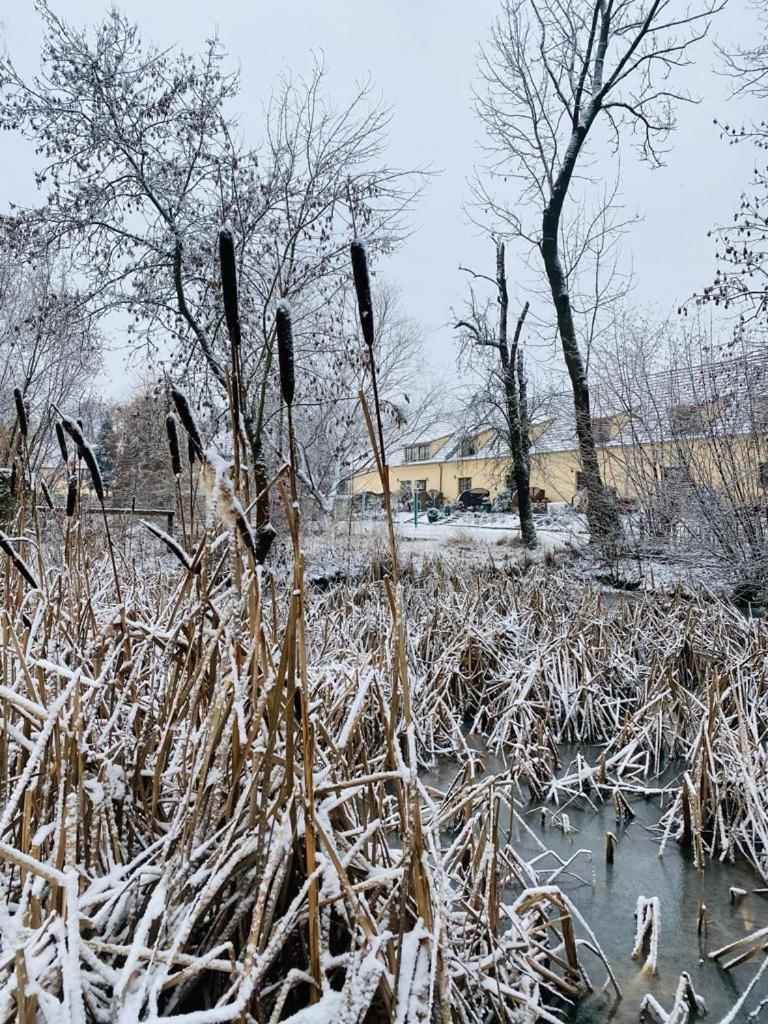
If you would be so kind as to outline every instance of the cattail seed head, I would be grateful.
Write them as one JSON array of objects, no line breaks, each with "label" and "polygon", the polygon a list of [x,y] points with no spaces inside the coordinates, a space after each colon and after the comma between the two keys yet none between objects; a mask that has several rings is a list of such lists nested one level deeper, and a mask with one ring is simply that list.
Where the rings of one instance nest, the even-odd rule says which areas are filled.
[{"label": "cattail seed head", "polygon": [[188,460],[190,468],[191,468],[196,458],[197,453],[196,452],[195,447],[191,439],[188,436],[187,441]]},{"label": "cattail seed head", "polygon": [[40,479],[40,488],[46,503],[50,509],[54,508],[53,502],[47,485],[44,479]]},{"label": "cattail seed head", "polygon": [[28,433],[28,428],[27,413],[21,388],[15,387],[13,391],[19,429],[22,436],[26,437]]},{"label": "cattail seed head", "polygon": [[203,446],[200,434],[186,395],[179,389],[175,386],[171,386],[171,396],[178,415],[198,458],[202,461],[203,451]]},{"label": "cattail seed head", "polygon": [[358,239],[354,239],[350,246],[350,251],[355,289],[356,290],[360,319],[364,340],[369,349],[372,349],[374,342],[374,326],[369,273],[366,249],[364,243]]},{"label": "cattail seed head", "polygon": [[293,403],[295,384],[293,344],[292,318],[290,304],[284,299],[278,303],[276,310],[276,331],[281,390],[284,402],[290,407]]},{"label": "cattail seed head", "polygon": [[77,474],[70,474],[68,481],[66,508],[66,517],[72,518],[75,512],[77,499],[78,487]]},{"label": "cattail seed head", "polygon": [[256,547],[253,532],[241,508],[235,508],[235,520],[237,528],[246,546],[251,553],[255,555],[256,551]]},{"label": "cattail seed head", "polygon": [[56,435],[63,461],[66,467],[68,461],[68,452],[65,435],[62,425],[59,421],[56,421],[55,428]]},{"label": "cattail seed head", "polygon": [[88,468],[96,495],[100,501],[104,502],[104,488],[101,474],[96,457],[90,445],[84,437],[80,419],[77,423],[66,417],[62,417],[62,423],[63,427],[73,440],[76,446],[78,455]]},{"label": "cattail seed head", "polygon": [[237,280],[234,237],[233,230],[229,224],[225,224],[219,231],[219,251],[222,287],[225,316],[228,331],[230,339],[235,346],[240,344],[240,329],[238,304]]},{"label": "cattail seed head", "polygon": [[30,569],[16,551],[5,533],[0,530],[0,550],[5,552],[18,572],[33,589],[38,589],[38,585]]},{"label": "cattail seed head", "polygon": [[182,471],[182,467],[178,440],[177,423],[175,416],[170,412],[166,417],[165,423],[173,474],[178,477]]}]

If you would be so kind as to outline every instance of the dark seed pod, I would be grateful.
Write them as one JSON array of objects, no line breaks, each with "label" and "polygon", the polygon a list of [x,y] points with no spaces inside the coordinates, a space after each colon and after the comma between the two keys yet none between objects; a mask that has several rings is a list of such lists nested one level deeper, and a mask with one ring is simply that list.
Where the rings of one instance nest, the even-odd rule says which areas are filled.
[{"label": "dark seed pod", "polygon": [[361,325],[365,343],[371,349],[374,343],[374,326],[369,274],[366,249],[362,241],[355,239],[350,246],[350,250],[354,283],[356,291]]},{"label": "dark seed pod", "polygon": [[0,549],[4,551],[9,557],[15,568],[25,580],[33,589],[37,589],[38,585],[29,568],[14,549],[9,539],[5,533],[0,530]]},{"label": "dark seed pod", "polygon": [[238,508],[235,512],[236,525],[241,536],[246,546],[251,553],[255,555],[256,551],[256,546],[254,536],[250,525],[245,517],[244,513]]},{"label": "dark seed pod", "polygon": [[277,533],[270,522],[259,528],[254,555],[255,560],[258,565],[263,565]]},{"label": "dark seed pod", "polygon": [[153,524],[143,519],[140,521],[147,529],[169,549],[187,570],[196,574],[199,574],[201,570],[201,564],[194,566],[192,560],[177,541],[172,537]]},{"label": "dark seed pod", "polygon": [[55,430],[59,446],[63,461],[66,467],[68,461],[68,452],[64,430],[60,422],[56,421],[55,426]]},{"label": "dark seed pod", "polygon": [[172,467],[174,475],[179,476],[182,471],[182,467],[178,441],[177,422],[175,416],[170,413],[166,416],[165,424]]},{"label": "dark seed pod", "polygon": [[93,451],[83,434],[80,419],[77,423],[64,416],[62,422],[64,428],[74,441],[76,446],[78,455],[86,465],[89,471],[95,492],[100,501],[104,502],[104,486],[97,460]]},{"label": "dark seed pod", "polygon": [[66,517],[71,518],[74,516],[76,507],[78,488],[77,483],[78,483],[76,473],[69,476],[68,482],[66,508]]},{"label": "dark seed pod", "polygon": [[191,439],[188,436],[187,441],[188,460],[190,468],[191,468],[196,458],[196,452],[195,447]]},{"label": "dark seed pod", "polygon": [[219,253],[225,318],[230,339],[236,346],[240,344],[240,332],[234,235],[230,226],[226,225],[219,230]]},{"label": "dark seed pod", "polygon": [[40,479],[40,488],[46,503],[50,509],[54,508],[53,502],[48,488],[46,482],[42,479]]},{"label": "dark seed pod", "polygon": [[295,386],[294,371],[293,337],[291,308],[287,300],[283,299],[278,304],[276,310],[276,325],[277,343],[281,390],[283,399],[287,406],[292,406]]},{"label": "dark seed pod", "polygon": [[203,445],[198,428],[190,408],[188,400],[185,394],[179,389],[172,385],[171,392],[171,397],[174,403],[178,415],[191,443],[194,447],[196,456],[202,461],[203,451]]},{"label": "dark seed pod", "polygon": [[22,436],[26,437],[28,433],[28,428],[27,413],[22,392],[19,387],[15,387],[13,391],[19,429]]}]

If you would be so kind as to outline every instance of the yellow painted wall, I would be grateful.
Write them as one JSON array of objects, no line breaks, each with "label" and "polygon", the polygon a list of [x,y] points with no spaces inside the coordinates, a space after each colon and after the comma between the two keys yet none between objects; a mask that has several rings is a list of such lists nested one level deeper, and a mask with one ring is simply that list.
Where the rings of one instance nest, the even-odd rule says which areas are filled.
[{"label": "yellow painted wall", "polygon": [[[426,490],[439,490],[447,501],[455,501],[459,495],[459,477],[471,477],[472,486],[487,489],[493,498],[504,487],[507,474],[511,472],[511,459],[502,457],[474,457],[445,461],[424,461],[390,466],[390,490],[395,495],[399,494],[403,480],[410,482],[413,491],[418,480],[426,480]],[[606,446],[598,450],[602,477],[607,486],[614,488],[620,497],[637,497],[660,479],[662,466],[675,466],[681,463],[681,448],[671,441],[654,445]],[[757,496],[765,493],[759,481],[759,463],[768,460],[768,444],[756,443],[756,439],[730,438],[726,441],[732,462],[723,469],[716,449],[704,439],[686,441],[682,461],[691,468],[694,482],[712,481],[717,485],[722,472],[740,475],[742,489]],[[531,487],[543,489],[550,501],[572,501],[577,492],[576,475],[580,468],[578,453],[574,449],[531,454]],[[364,490],[379,493],[382,488],[376,470],[355,476],[353,486],[354,494]]]},{"label": "yellow painted wall", "polygon": [[[440,491],[448,501],[456,500],[460,494],[459,478],[471,477],[472,486],[487,489],[493,497],[506,486],[506,475],[511,472],[511,459],[498,457],[471,457],[446,461],[423,461],[389,466],[390,490],[393,495],[399,494],[403,482],[410,482],[412,491],[416,489],[416,481],[426,480],[426,489]],[[576,452],[558,452],[531,456],[531,487],[544,489],[549,499],[570,501],[576,493],[576,472],[580,466]],[[357,474],[353,482],[353,493],[367,491],[380,494],[382,488],[376,469],[368,472]]]}]

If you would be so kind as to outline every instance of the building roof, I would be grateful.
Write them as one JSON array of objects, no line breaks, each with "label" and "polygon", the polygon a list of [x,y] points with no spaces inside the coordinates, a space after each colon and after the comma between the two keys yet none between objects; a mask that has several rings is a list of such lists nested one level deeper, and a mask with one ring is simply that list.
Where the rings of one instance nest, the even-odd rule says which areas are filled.
[{"label": "building roof", "polygon": [[624,420],[606,446],[665,441],[714,433],[722,437],[741,435],[768,429],[768,352],[745,351],[727,358],[701,362],[681,362],[666,370],[645,374],[630,366],[617,368],[614,379],[600,389],[600,415],[605,417]]},{"label": "building roof", "polygon": [[[620,447],[696,436],[697,414],[705,412],[699,426],[724,436],[754,432],[757,423],[768,434],[768,353],[752,351],[708,362],[681,364],[669,369],[647,373],[628,364],[614,367],[610,377],[592,383],[594,421],[607,420],[612,424],[611,436],[597,441],[600,448]],[[504,433],[489,424],[468,426],[465,416],[458,414],[440,419],[400,436],[388,449],[388,459],[391,466],[454,462],[463,463],[489,458],[510,459],[511,453]],[[532,454],[574,451],[578,448],[572,394],[565,390],[550,396],[545,413],[532,423]],[[429,459],[403,461],[403,448],[421,444],[431,444],[446,439]],[[460,441],[477,438],[490,430],[490,435],[472,455],[462,455]]]},{"label": "building roof", "polygon": [[431,423],[417,427],[411,433],[407,432],[398,439],[401,446],[412,446],[420,444],[429,444],[450,436],[457,430],[456,421],[442,418]]}]

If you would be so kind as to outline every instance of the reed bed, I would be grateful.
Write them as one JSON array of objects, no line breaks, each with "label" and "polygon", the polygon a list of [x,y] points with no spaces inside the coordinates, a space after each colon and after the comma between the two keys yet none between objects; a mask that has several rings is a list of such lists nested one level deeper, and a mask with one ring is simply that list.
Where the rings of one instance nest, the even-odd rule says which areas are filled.
[{"label": "reed bed", "polygon": [[[555,1020],[561,1000],[576,1000],[591,987],[585,960],[605,974],[596,940],[556,882],[561,867],[522,861],[508,835],[523,798],[564,799],[581,792],[608,799],[664,788],[655,775],[670,762],[681,768],[662,825],[665,837],[695,844],[700,857],[744,855],[766,876],[766,626],[704,599],[650,598],[608,609],[600,595],[550,570],[453,569],[439,562],[400,572],[400,583],[373,578],[320,593],[306,590],[300,551],[295,572],[284,580],[244,560],[236,529],[203,538],[186,566],[160,558],[155,569],[125,581],[119,606],[106,562],[89,558],[74,520],[56,566],[21,556],[35,587],[6,555],[3,579],[0,763],[2,767],[0,1021],[273,1021],[289,1019],[484,1021],[526,1011],[531,1019]],[[457,780],[445,795],[428,786],[421,771],[448,754],[458,760]],[[472,730],[506,760],[506,774],[483,773]],[[565,740],[586,745],[572,766],[559,765],[559,744]],[[313,868],[308,870],[307,831],[314,837]]]},{"label": "reed bed", "polygon": [[[619,816],[631,813],[631,795],[669,792],[659,834],[693,846],[700,869],[708,856],[743,856],[768,875],[768,811],[765,805],[768,629],[706,598],[659,597],[608,608],[599,594],[551,567],[478,565],[465,570],[440,562],[402,565],[386,498],[388,552],[369,576],[322,591],[307,586],[295,468],[293,326],[286,300],[276,310],[276,343],[291,457],[270,482],[247,470],[241,415],[240,336],[233,238],[225,226],[219,240],[230,363],[231,459],[206,446],[187,396],[175,386],[169,390],[210,506],[204,525],[190,513],[179,538],[145,523],[157,552],[137,563],[110,533],[99,466],[80,424],[63,417],[56,433],[68,482],[66,507],[46,525],[22,442],[16,452],[18,514],[0,538],[0,1022],[67,1024],[142,1022],[344,1024],[561,1020],[563,1009],[592,990],[591,972],[621,994],[593,932],[558,883],[582,852],[565,861],[545,850],[525,861],[510,840],[526,800],[613,799]],[[377,394],[372,310],[365,248],[355,241],[350,252],[375,405],[372,415],[362,391],[360,401],[385,495],[389,494],[385,439]],[[268,487],[279,499],[291,548],[290,564],[267,571],[263,565],[275,532],[268,518]],[[86,471],[102,509],[104,538],[83,530],[81,498]],[[447,755],[457,760],[457,777],[446,793],[431,787],[426,770]],[[505,772],[486,775],[476,745],[504,756]],[[171,468],[180,488],[177,423],[167,420]],[[563,741],[581,745],[573,765],[559,764]],[[27,416],[22,396],[16,402],[20,426]],[[681,978],[680,999],[693,999]],[[677,765],[675,779],[657,777]]]}]

